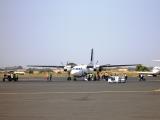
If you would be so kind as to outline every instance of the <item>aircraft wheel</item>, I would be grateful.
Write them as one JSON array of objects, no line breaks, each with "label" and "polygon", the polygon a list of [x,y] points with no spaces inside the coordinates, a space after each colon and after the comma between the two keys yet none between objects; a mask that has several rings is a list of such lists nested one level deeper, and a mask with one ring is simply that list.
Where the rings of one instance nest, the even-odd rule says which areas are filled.
[{"label": "aircraft wheel", "polygon": [[74,81],[76,81],[76,78],[74,78]]},{"label": "aircraft wheel", "polygon": [[157,77],[157,75],[153,75],[153,77]]},{"label": "aircraft wheel", "polygon": [[71,80],[71,77],[68,77],[67,80]]},{"label": "aircraft wheel", "polygon": [[93,81],[95,81],[97,80],[96,76],[93,76],[92,80],[93,78]]},{"label": "aircraft wheel", "polygon": [[14,79],[15,82],[19,81],[17,80],[19,79]]}]

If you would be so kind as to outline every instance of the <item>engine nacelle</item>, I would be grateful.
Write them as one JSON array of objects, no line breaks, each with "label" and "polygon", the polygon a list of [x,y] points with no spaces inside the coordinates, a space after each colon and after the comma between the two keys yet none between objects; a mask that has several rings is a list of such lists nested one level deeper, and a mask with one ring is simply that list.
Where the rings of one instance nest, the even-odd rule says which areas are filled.
[{"label": "engine nacelle", "polygon": [[100,71],[100,66],[98,65],[94,65],[94,71]]},{"label": "engine nacelle", "polygon": [[66,71],[71,71],[71,65],[67,65],[64,67],[64,71],[65,71],[68,72]]}]

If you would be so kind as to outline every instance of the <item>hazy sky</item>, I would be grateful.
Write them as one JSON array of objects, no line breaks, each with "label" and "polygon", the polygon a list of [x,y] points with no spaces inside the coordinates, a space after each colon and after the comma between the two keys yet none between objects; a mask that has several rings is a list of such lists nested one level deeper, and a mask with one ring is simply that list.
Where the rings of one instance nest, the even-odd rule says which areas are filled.
[{"label": "hazy sky", "polygon": [[88,64],[90,59],[90,49],[93,48],[95,53],[94,60],[99,62],[99,64],[117,64],[140,63],[147,65],[153,65],[157,64],[151,61],[153,59],[160,59],[160,0],[0,0],[0,66],[27,65],[33,65],[37,64],[48,65],[60,65],[61,62],[65,63],[68,61],[78,63]]}]

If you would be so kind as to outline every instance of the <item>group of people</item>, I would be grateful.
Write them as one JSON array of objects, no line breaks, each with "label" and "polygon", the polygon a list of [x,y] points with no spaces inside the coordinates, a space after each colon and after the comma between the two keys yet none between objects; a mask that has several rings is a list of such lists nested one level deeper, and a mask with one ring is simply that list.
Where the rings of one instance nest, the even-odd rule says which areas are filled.
[{"label": "group of people", "polygon": [[[145,81],[146,80],[144,75],[143,74],[139,74],[138,77],[139,77],[139,81]],[[102,75],[102,79],[108,80],[109,76],[110,75],[104,75],[106,74]],[[127,74],[125,74],[121,75],[125,78],[126,81],[128,78]],[[113,75],[116,76],[117,76],[117,74]],[[111,76],[112,76],[112,75],[111,74]]]},{"label": "group of people", "polygon": [[100,78],[99,74],[87,74],[86,79],[87,81],[91,81],[92,80],[93,81],[100,80]]},{"label": "group of people", "polygon": [[8,81],[13,81],[11,80],[15,81],[18,81],[18,74],[12,73],[5,73],[3,78],[3,82],[5,82],[6,78]]},{"label": "group of people", "polygon": [[[102,79],[107,80],[109,80],[107,79],[111,76],[119,76],[119,75],[115,74],[116,75],[111,75],[105,74],[101,76]],[[124,75],[120,75],[122,77],[124,77],[125,80],[129,79],[128,78],[127,74],[122,74]]]}]

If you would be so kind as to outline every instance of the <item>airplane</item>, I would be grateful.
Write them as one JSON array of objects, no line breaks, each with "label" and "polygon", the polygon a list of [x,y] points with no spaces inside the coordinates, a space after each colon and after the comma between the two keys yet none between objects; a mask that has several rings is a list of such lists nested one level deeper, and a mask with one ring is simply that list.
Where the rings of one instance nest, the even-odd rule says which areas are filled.
[{"label": "airplane", "polygon": [[96,77],[94,74],[94,72],[97,72],[97,76],[99,76],[99,72],[100,72],[104,69],[110,67],[114,67],[129,66],[135,66],[139,64],[131,64],[115,65],[106,64],[104,65],[99,65],[97,64],[98,62],[95,64],[93,62],[93,47],[91,50],[91,54],[90,63],[88,64],[82,64],[78,65],[74,63],[68,63],[65,65],[58,66],[42,65],[28,65],[28,67],[48,67],[63,68],[64,70],[64,71],[68,72],[68,75],[67,80],[71,80],[71,75],[75,81],[77,77],[78,78],[84,78],[84,80],[98,80],[99,78],[100,77]]},{"label": "airplane", "polygon": [[[157,75],[160,75],[160,66],[157,66],[153,67],[153,69],[151,71],[147,72],[137,72],[140,74],[147,74],[149,76],[157,77]],[[160,60],[153,60],[151,61],[160,62]]]}]

